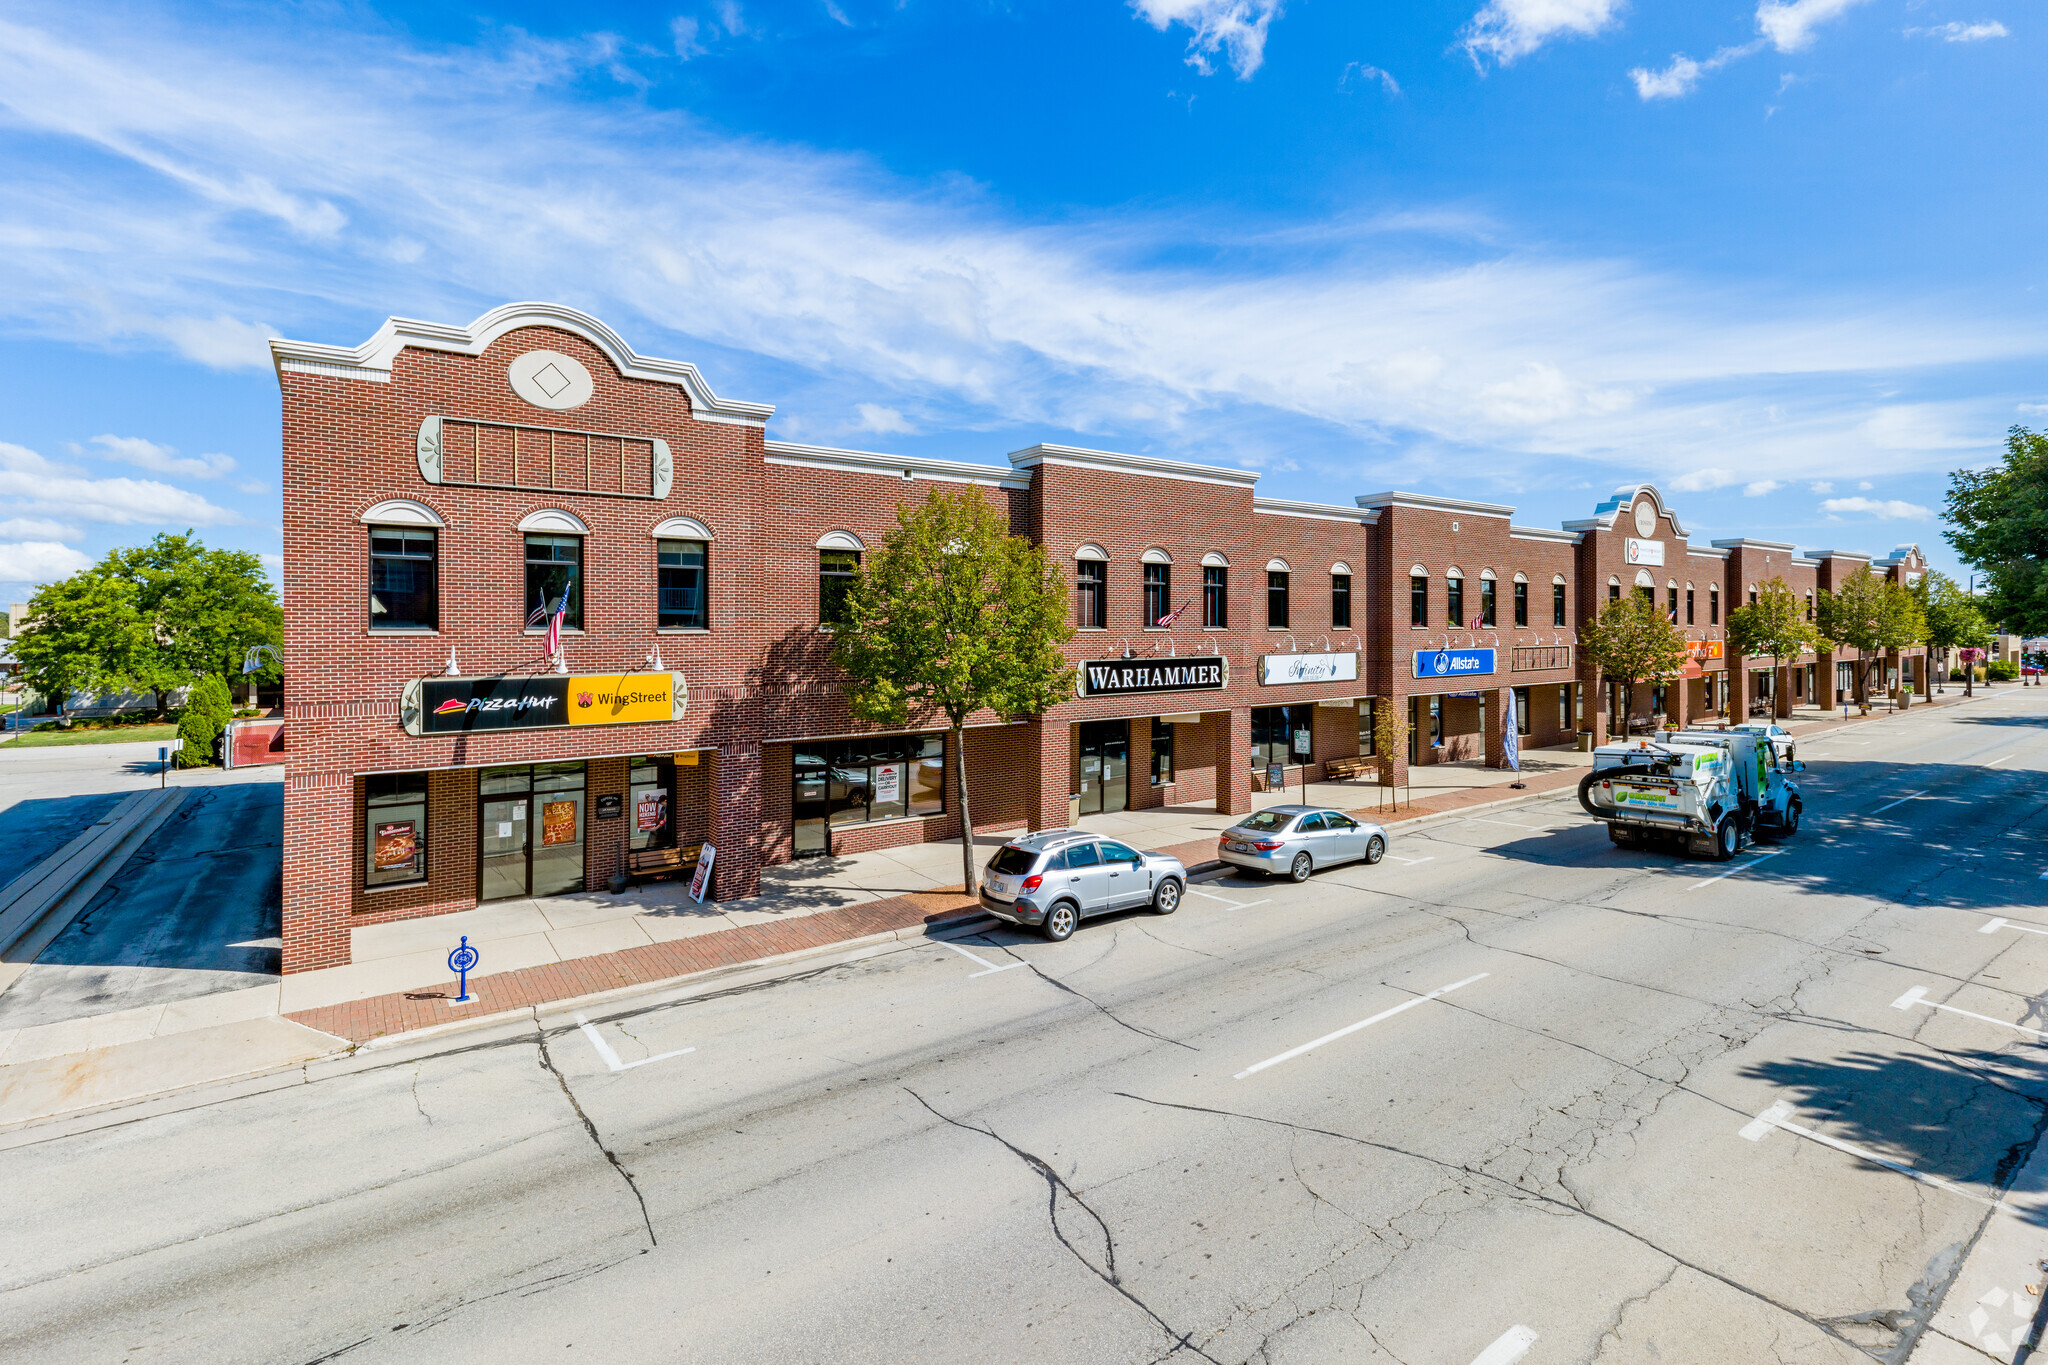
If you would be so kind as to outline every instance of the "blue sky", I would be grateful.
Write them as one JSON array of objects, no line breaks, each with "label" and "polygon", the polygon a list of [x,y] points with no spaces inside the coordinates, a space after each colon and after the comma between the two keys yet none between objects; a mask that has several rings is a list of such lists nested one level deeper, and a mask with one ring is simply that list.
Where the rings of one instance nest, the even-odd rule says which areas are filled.
[{"label": "blue sky", "polygon": [[1390,486],[1514,503],[1532,525],[1581,516],[1622,480],[1659,482],[1698,539],[1739,534],[1877,552],[1913,540],[1952,569],[1937,516],[1948,470],[1993,459],[2010,424],[2048,425],[2048,328],[2041,315],[2048,177],[2040,5],[2019,0],[1284,0],[786,0],[701,4],[4,5],[0,16],[0,587],[7,595],[165,528],[276,557],[279,406],[265,336],[358,344],[389,314],[460,323],[507,299],[558,299],[604,316],[641,351],[696,361],[720,393],[779,405],[771,437],[989,461],[1041,439],[1253,467],[1270,495],[1336,501]]}]

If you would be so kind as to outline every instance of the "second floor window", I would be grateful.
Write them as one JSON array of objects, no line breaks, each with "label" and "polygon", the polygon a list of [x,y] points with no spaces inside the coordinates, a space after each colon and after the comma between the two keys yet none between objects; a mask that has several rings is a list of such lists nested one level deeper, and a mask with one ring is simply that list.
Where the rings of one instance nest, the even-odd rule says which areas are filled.
[{"label": "second floor window", "polygon": [[1106,564],[1099,560],[1081,560],[1076,563],[1076,598],[1077,624],[1083,628],[1106,628]]},{"label": "second floor window", "polygon": [[1686,624],[1691,625],[1695,623],[1695,590],[1688,585],[1685,595],[1685,606]]},{"label": "second floor window", "polygon": [[371,629],[436,629],[437,623],[436,559],[437,532],[429,528],[370,527],[370,577],[369,608]]},{"label": "second floor window", "polygon": [[1718,625],[1720,615],[1718,586],[1710,586],[1708,591],[1709,599],[1709,613],[1711,625]]},{"label": "second floor window", "polygon": [[1171,613],[1170,593],[1170,566],[1162,563],[1148,563],[1143,566],[1144,588],[1145,625],[1149,627],[1160,626],[1164,617]]},{"label": "second floor window", "polygon": [[1205,567],[1203,571],[1203,623],[1206,628],[1224,629],[1228,627],[1227,612],[1227,567]]},{"label": "second floor window", "polygon": [[708,626],[705,602],[707,546],[703,541],[662,539],[656,542],[658,567],[658,627],[668,629],[703,629]]},{"label": "second floor window", "polygon": [[566,595],[566,605],[563,623],[566,628],[581,630],[583,602],[581,579],[583,540],[577,535],[530,534],[525,535],[525,595],[526,617],[532,629],[545,629],[549,618]]},{"label": "second floor window", "polygon": [[1675,624],[1678,618],[1678,589],[1675,584],[1668,585],[1668,617]]},{"label": "second floor window", "polygon": [[1426,627],[1428,623],[1428,577],[1421,575],[1411,575],[1410,582],[1411,608],[1411,627]]},{"label": "second floor window", "polygon": [[1566,624],[1566,585],[1556,582],[1553,586],[1553,626],[1563,628]]},{"label": "second floor window", "polygon": [[819,620],[821,625],[840,625],[848,621],[848,599],[860,569],[861,557],[858,551],[839,549],[821,549],[819,553]]},{"label": "second floor window", "polygon": [[1336,627],[1349,627],[1351,623],[1351,576],[1347,574],[1332,574],[1332,624]]},{"label": "second floor window", "polygon": [[1447,624],[1453,627],[1462,628],[1467,624],[1464,614],[1464,591],[1462,577],[1447,577]]},{"label": "second floor window", "polygon": [[1267,575],[1268,581],[1268,628],[1286,628],[1289,624],[1289,573],[1285,571],[1269,570]]},{"label": "second floor window", "polygon": [[1482,579],[1480,587],[1480,619],[1483,626],[1493,628],[1497,623],[1496,581],[1492,579]]},{"label": "second floor window", "polygon": [[1529,623],[1529,592],[1527,582],[1517,580],[1514,585],[1514,624],[1518,627],[1526,627]]}]

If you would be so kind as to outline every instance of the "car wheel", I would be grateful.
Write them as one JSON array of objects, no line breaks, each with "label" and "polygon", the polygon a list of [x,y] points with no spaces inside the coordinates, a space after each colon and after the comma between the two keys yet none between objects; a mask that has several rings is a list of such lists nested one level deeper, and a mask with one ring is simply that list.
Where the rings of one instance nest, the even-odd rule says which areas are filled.
[{"label": "car wheel", "polygon": [[1152,904],[1153,912],[1160,915],[1170,915],[1177,910],[1182,894],[1181,883],[1172,879],[1167,879],[1156,889]]},{"label": "car wheel", "polygon": [[1368,864],[1378,864],[1384,856],[1386,851],[1386,841],[1381,836],[1374,836],[1369,840],[1363,860]]},{"label": "car wheel", "polygon": [[1732,859],[1740,849],[1740,830],[1735,818],[1732,814],[1721,819],[1716,831],[1714,858],[1718,861],[1727,861]]},{"label": "car wheel", "polygon": [[1043,932],[1046,938],[1056,943],[1072,937],[1078,922],[1077,908],[1068,902],[1061,902],[1050,908],[1043,925]]},{"label": "car wheel", "polygon": [[1307,852],[1296,854],[1290,866],[1289,875],[1294,882],[1299,883],[1307,881],[1313,870],[1313,860]]}]

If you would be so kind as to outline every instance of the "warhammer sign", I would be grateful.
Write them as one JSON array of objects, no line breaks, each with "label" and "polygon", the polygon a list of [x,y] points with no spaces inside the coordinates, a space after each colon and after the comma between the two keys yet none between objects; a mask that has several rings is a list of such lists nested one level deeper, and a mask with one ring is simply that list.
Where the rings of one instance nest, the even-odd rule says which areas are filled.
[{"label": "warhammer sign", "polygon": [[680,721],[687,705],[688,685],[678,672],[614,675],[541,675],[462,678],[434,677],[408,683],[401,704],[401,717],[407,733],[418,736],[598,724]]},{"label": "warhammer sign", "polygon": [[1077,692],[1083,697],[1138,693],[1213,691],[1222,690],[1228,682],[1228,660],[1213,657],[1201,659],[1120,659],[1082,662],[1077,669]]}]

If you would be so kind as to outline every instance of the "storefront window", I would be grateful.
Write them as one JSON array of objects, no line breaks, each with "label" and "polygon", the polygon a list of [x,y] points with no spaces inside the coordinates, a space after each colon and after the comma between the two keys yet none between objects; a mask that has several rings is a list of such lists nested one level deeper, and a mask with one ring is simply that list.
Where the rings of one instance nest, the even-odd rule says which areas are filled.
[{"label": "storefront window", "polygon": [[566,607],[563,623],[566,628],[582,629],[582,605],[581,577],[583,540],[577,536],[530,534],[525,536],[526,606],[529,627],[543,628],[566,593]]},{"label": "storefront window", "polygon": [[668,757],[633,757],[630,765],[626,817],[629,821],[629,847],[633,850],[674,847],[674,762]]},{"label": "storefront window", "polygon": [[1532,734],[1532,718],[1530,714],[1530,688],[1522,687],[1514,689],[1518,735],[1526,736]]},{"label": "storefront window", "polygon": [[479,803],[482,900],[563,894],[583,889],[586,824],[584,765],[582,761],[483,769],[479,775]]},{"label": "storefront window", "polygon": [[1357,701],[1358,729],[1358,751],[1361,756],[1376,756],[1376,699],[1367,698]]},{"label": "storefront window", "polygon": [[1152,786],[1168,785],[1174,781],[1174,726],[1154,718],[1151,727],[1151,760],[1150,777]]},{"label": "storefront window", "polygon": [[702,629],[707,627],[706,600],[706,577],[707,545],[701,541],[663,539],[656,542],[658,569],[658,629]]},{"label": "storefront window", "polygon": [[1442,697],[1432,694],[1428,699],[1429,725],[1429,742],[1432,747],[1441,747],[1443,742]]},{"label": "storefront window", "polygon": [[371,629],[437,629],[436,561],[437,532],[431,528],[370,527],[370,582],[369,605]]},{"label": "storefront window", "polygon": [[427,876],[427,773],[370,774],[364,778],[366,855],[364,884],[371,887],[421,881]]},{"label": "storefront window", "polygon": [[[1313,762],[1313,703],[1289,706],[1256,708],[1251,711],[1252,734],[1251,768],[1258,771],[1273,763],[1288,765]],[[1294,735],[1303,732],[1310,736],[1305,750],[1295,748]]]},{"label": "storefront window", "polygon": [[944,810],[944,737],[940,735],[895,735],[796,745],[794,751],[795,789],[803,798],[799,806],[819,805],[819,810],[799,809],[798,820],[822,817],[833,826],[938,814]]}]

